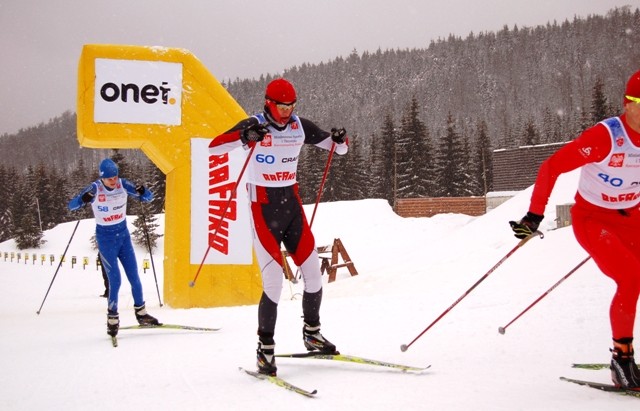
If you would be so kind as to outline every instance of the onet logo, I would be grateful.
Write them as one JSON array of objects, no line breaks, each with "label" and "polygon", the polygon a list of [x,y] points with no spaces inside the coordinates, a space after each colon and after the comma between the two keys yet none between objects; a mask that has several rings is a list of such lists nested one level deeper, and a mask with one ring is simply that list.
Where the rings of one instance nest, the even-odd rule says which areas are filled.
[{"label": "onet logo", "polygon": [[159,87],[152,84],[148,84],[141,87],[134,83],[123,84],[118,85],[109,81],[103,85],[100,90],[100,95],[106,102],[113,102],[120,100],[123,102],[133,101],[135,103],[143,102],[149,104],[154,104],[160,100],[164,104],[168,104],[172,105],[176,103],[176,99],[169,96],[170,89],[167,82],[163,82]]}]

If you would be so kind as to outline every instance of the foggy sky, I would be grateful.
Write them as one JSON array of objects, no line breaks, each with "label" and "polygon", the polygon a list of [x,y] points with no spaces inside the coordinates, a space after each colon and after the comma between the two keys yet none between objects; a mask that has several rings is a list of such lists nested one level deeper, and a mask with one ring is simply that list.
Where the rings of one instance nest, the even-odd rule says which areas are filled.
[{"label": "foggy sky", "polygon": [[350,54],[354,49],[358,52],[405,48],[426,48],[431,41],[453,34],[465,37],[471,32],[498,31],[505,26],[529,27],[594,14],[603,15],[613,8],[628,5],[634,9],[640,7],[640,0],[453,0],[181,0],[0,0],[0,54],[1,58],[0,93],[0,134],[10,133],[45,122],[67,110],[76,111],[77,69],[83,44],[120,44],[185,48],[194,54],[218,80],[257,78],[262,74],[277,74],[288,68],[306,63],[315,64]]}]

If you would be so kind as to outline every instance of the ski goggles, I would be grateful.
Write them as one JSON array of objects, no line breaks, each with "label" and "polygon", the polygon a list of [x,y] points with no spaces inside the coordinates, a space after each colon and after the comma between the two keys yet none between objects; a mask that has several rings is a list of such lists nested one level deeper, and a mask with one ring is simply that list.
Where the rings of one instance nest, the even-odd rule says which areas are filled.
[{"label": "ski goggles", "polygon": [[633,97],[629,95],[625,95],[625,98],[632,102],[636,103],[640,103],[640,98],[636,97]]},{"label": "ski goggles", "polygon": [[290,103],[284,103],[273,100],[269,100],[273,102],[277,108],[281,110],[294,109],[296,105],[296,103],[295,101]]}]

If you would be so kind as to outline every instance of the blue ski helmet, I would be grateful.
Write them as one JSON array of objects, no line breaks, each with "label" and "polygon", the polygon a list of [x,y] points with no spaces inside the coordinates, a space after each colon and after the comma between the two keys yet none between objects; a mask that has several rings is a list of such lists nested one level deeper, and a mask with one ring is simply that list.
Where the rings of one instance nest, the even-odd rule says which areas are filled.
[{"label": "blue ski helmet", "polygon": [[113,177],[118,176],[118,168],[115,162],[109,158],[105,158],[100,164],[99,169],[99,174],[100,178],[109,178]]}]

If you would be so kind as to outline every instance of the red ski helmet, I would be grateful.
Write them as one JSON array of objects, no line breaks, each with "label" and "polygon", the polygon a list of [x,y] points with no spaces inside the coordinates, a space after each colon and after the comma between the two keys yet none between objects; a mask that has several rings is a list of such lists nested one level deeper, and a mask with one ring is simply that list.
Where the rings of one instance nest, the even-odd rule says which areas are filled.
[{"label": "red ski helmet", "polygon": [[625,96],[623,102],[625,104],[633,101],[629,99],[628,100],[627,96],[636,98],[640,98],[640,70],[631,75],[629,79],[626,86],[625,92]]},{"label": "red ski helmet", "polygon": [[286,124],[289,120],[293,110],[289,114],[287,117],[280,116],[277,106],[279,104],[289,104],[293,105],[296,101],[297,98],[295,89],[290,82],[283,78],[276,78],[267,85],[265,93],[265,108],[268,113],[277,123]]}]

